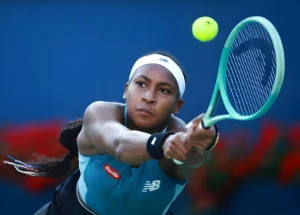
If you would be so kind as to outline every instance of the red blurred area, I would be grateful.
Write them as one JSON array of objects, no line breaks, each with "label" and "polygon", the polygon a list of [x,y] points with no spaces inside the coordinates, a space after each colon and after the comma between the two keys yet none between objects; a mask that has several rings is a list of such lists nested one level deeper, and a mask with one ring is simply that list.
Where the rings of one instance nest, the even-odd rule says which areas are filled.
[{"label": "red blurred area", "polygon": [[236,189],[243,180],[254,178],[262,179],[265,178],[273,178],[277,180],[279,186],[285,186],[294,183],[299,183],[300,169],[300,124],[295,124],[283,127],[273,121],[268,121],[263,124],[255,143],[251,142],[251,134],[246,131],[237,131],[233,134],[222,134],[220,141],[214,150],[212,159],[202,167],[197,169],[187,186],[187,190],[191,195],[194,204],[199,211],[209,208],[217,208],[223,205],[226,200]]},{"label": "red blurred area", "polygon": [[[63,125],[62,121],[56,120],[58,121],[54,121],[39,123],[32,123],[24,125],[7,125],[0,130],[0,139],[1,147],[0,160],[7,160],[6,153],[21,161],[29,161],[34,160],[36,154],[55,158],[59,158],[66,154],[67,150],[58,142],[60,131]],[[47,178],[33,177],[21,174],[15,170],[12,166],[1,163],[0,164],[0,176],[5,179],[19,183],[32,192],[38,192],[55,185],[61,181],[58,179],[56,180]]]}]

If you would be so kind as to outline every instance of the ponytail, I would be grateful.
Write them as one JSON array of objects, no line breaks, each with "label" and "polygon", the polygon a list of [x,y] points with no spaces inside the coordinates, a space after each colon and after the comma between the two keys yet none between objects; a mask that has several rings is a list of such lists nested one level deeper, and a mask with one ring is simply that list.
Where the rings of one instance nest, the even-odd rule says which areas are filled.
[{"label": "ponytail", "polygon": [[83,121],[80,119],[71,122],[65,125],[61,132],[59,137],[59,141],[62,145],[64,147],[70,152],[61,159],[57,158],[51,158],[43,156],[39,156],[37,161],[22,162],[8,155],[7,156],[12,161],[2,161],[6,164],[13,165],[17,171],[27,175],[54,178],[58,178],[68,173],[69,169],[70,170],[72,159],[78,155],[77,137],[81,130],[82,129]]}]

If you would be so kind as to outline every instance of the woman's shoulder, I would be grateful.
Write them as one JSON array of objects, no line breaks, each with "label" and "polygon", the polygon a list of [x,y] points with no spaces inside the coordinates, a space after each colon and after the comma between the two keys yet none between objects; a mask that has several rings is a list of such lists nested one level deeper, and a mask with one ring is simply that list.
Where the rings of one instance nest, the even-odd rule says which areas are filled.
[{"label": "woman's shoulder", "polygon": [[95,109],[104,108],[109,108],[124,109],[125,105],[125,104],[117,102],[105,101],[95,101],[91,103],[90,103],[87,108],[87,109],[90,108],[97,108]]},{"label": "woman's shoulder", "polygon": [[103,114],[111,116],[113,115],[119,118],[119,116],[122,116],[124,111],[125,105],[121,103],[116,102],[100,101],[95,101],[90,104],[89,104],[85,110],[84,115],[84,119],[91,118],[95,119],[96,117],[94,116],[103,116]]},{"label": "woman's shoulder", "polygon": [[174,115],[172,115],[170,122],[168,126],[168,131],[172,131],[176,132],[181,131],[186,131],[186,125],[185,121],[178,117]]}]

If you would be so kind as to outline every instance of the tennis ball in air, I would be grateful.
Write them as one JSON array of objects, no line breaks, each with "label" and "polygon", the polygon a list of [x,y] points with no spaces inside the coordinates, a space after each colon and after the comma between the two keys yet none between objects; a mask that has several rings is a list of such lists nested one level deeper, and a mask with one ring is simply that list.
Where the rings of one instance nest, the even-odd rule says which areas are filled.
[{"label": "tennis ball in air", "polygon": [[216,36],[218,32],[218,25],[216,21],[212,18],[207,16],[205,16],[197,19],[196,19],[192,25],[192,30],[193,36],[197,39],[202,42],[207,42],[213,40]]}]

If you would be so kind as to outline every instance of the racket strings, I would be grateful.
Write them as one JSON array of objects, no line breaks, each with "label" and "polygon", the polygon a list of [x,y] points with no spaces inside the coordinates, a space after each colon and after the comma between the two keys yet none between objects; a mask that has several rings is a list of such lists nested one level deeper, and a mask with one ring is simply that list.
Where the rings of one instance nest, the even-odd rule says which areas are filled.
[{"label": "racket strings", "polygon": [[230,54],[229,54],[227,66],[226,87],[229,100],[232,106],[239,115],[252,115],[261,109],[266,102],[272,90],[275,79],[276,71],[276,57],[272,41],[267,31],[258,23],[251,23],[246,26],[238,33],[232,46]]}]

